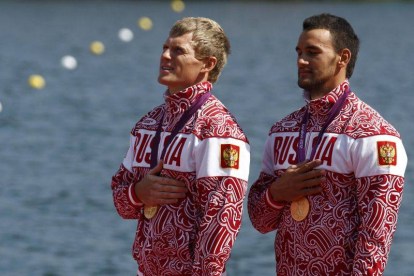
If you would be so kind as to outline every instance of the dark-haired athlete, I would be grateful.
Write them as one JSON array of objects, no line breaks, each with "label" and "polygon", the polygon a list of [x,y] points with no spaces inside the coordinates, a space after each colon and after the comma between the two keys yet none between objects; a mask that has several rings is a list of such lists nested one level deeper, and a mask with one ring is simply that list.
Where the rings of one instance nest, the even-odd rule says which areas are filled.
[{"label": "dark-haired athlete", "polygon": [[278,276],[308,276],[382,275],[385,267],[397,221],[397,214],[401,201],[407,157],[399,133],[373,109],[362,101],[353,93],[348,80],[352,75],[359,47],[359,41],[351,26],[345,19],[328,14],[321,14],[306,19],[296,47],[298,72],[298,85],[303,88],[306,105],[273,125],[266,143],[261,175],[250,190],[248,206],[250,218],[255,228],[263,233],[277,230],[275,245]]}]

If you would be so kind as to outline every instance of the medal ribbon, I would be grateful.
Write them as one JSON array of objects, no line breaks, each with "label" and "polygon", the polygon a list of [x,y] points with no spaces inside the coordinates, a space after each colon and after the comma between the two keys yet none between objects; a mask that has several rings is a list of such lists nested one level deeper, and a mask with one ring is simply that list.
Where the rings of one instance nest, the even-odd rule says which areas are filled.
[{"label": "medal ribbon", "polygon": [[[160,159],[163,159],[167,149],[170,144],[178,133],[185,125],[194,113],[198,111],[202,105],[206,102],[212,93],[208,92],[197,98],[194,102],[183,114],[171,133],[170,137],[168,139],[167,143],[164,147]],[[165,112],[164,112],[158,126],[156,134],[154,138],[153,145],[154,147],[151,152],[151,160],[150,169],[154,168],[157,164],[158,150],[159,148],[160,138]]]},{"label": "medal ribbon", "polygon": [[[327,119],[319,133],[316,143],[313,145],[310,158],[309,160],[313,160],[314,156],[315,156],[316,150],[322,139],[322,137],[326,129],[337,115],[338,115],[340,111],[344,105],[347,97],[351,92],[348,86],[343,95],[336,101],[331,110]],[[306,158],[305,145],[309,115],[309,109],[307,105],[305,113],[302,120],[299,135],[299,142],[297,152],[297,163],[303,162]]]}]

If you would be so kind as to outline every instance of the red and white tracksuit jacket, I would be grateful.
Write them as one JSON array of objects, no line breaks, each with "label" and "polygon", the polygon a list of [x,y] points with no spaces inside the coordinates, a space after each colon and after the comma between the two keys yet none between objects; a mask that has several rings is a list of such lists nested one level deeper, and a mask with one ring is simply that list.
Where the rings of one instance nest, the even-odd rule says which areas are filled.
[{"label": "red and white tracksuit jacket", "polygon": [[[302,221],[298,222],[293,219],[290,212],[290,202],[282,203],[273,201],[268,188],[290,166],[295,164],[300,124],[305,111],[304,107],[274,124],[266,141],[261,174],[249,191],[248,210],[253,226],[263,234],[277,229],[275,247],[278,276],[297,276],[382,275],[385,267],[397,221],[397,215],[401,201],[407,157],[399,133],[373,109],[351,93],[340,113],[328,127],[316,152],[315,159],[321,159],[323,163],[317,168],[327,170],[326,183],[322,184],[323,192],[307,197],[310,203],[309,215]],[[307,158],[309,158],[312,146],[334,103],[342,95],[349,84],[347,80],[323,98],[309,101],[309,95],[304,94],[310,114],[307,132],[306,147]]]},{"label": "red and white tracksuit jacket", "polygon": [[134,193],[134,184],[140,181],[149,170],[152,144],[162,113],[166,111],[162,130],[158,158],[160,158],[164,143],[183,113],[198,97],[211,90],[212,86],[208,81],[194,85],[172,96],[164,94],[165,103],[155,108],[142,118],[131,131],[129,150],[118,171],[113,177],[112,184],[114,203],[119,214],[126,219],[138,219],[138,225],[132,252],[138,264],[138,275],[151,276],[190,276],[225,275],[225,264],[240,228],[242,218],[243,200],[247,190],[250,156],[250,147],[246,137],[234,118],[220,101],[212,95],[188,122],[171,143],[166,152],[161,176],[184,181],[189,191],[185,198],[174,204],[159,206],[156,215],[150,219],[146,219],[143,214],[143,205]]}]

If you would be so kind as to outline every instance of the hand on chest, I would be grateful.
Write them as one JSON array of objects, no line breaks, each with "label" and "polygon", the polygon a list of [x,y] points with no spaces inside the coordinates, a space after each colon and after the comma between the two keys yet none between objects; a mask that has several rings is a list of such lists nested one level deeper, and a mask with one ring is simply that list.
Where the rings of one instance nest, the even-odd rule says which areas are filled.
[{"label": "hand on chest", "polygon": [[[332,133],[325,133],[322,137],[320,143],[316,148],[312,160],[319,159],[323,162],[319,168],[343,172],[349,172],[351,171],[349,150],[351,149],[347,142],[347,137],[342,137],[345,136]],[[285,169],[297,163],[297,157],[300,140],[297,132],[290,132],[286,133],[278,133],[272,134],[272,146],[274,170]],[[318,132],[310,132],[304,141],[304,145],[306,159],[310,159],[311,155],[312,149],[316,144],[318,136]]]}]

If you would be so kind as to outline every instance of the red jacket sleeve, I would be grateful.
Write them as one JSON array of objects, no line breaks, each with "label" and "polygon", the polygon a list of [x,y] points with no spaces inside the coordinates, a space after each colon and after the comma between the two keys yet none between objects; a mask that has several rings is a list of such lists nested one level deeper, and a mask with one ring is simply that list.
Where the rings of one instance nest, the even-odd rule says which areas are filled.
[{"label": "red jacket sleeve", "polygon": [[207,178],[198,179],[196,184],[199,189],[199,201],[203,215],[196,241],[195,248],[195,255],[192,276],[218,275],[222,274],[225,264],[229,258],[231,249],[239,232],[242,220],[243,202],[247,189],[247,181],[242,180],[234,177],[205,177]]},{"label": "red jacket sleeve", "polygon": [[223,273],[225,265],[230,256],[231,249],[235,241],[240,229],[242,219],[243,205],[243,201],[247,191],[247,183],[249,171],[250,157],[250,147],[247,141],[231,138],[214,137],[205,139],[199,142],[195,148],[194,154],[196,162],[196,178],[195,183],[198,196],[198,203],[201,214],[201,218],[199,228],[196,235],[194,250],[193,276],[219,276]]},{"label": "red jacket sleeve", "polygon": [[113,192],[113,196],[114,204],[120,216],[126,219],[138,219],[138,213],[143,204],[137,197],[134,190],[134,186],[138,179],[132,172],[132,162],[134,154],[134,145],[135,137],[131,135],[129,148],[127,154],[115,175],[112,178],[111,187]]},{"label": "red jacket sleeve", "polygon": [[360,216],[360,225],[358,229],[358,237],[355,249],[355,253],[353,269],[353,276],[368,275],[382,275],[386,264],[397,222],[397,215],[401,202],[404,180],[402,176],[388,175],[377,175],[379,176],[364,177],[357,180],[358,209]]},{"label": "red jacket sleeve", "polygon": [[261,171],[259,178],[252,186],[249,193],[248,202],[248,211],[251,222],[255,229],[264,234],[278,229],[280,220],[284,209],[285,204],[273,200],[269,190],[269,186],[277,179],[277,177],[269,175]]},{"label": "red jacket sleeve", "polygon": [[366,137],[356,140],[352,146],[351,153],[356,179],[358,212],[359,216],[358,236],[355,247],[355,253],[353,267],[353,276],[361,275],[376,276],[382,275],[386,265],[392,241],[393,235],[396,229],[398,211],[401,203],[404,181],[404,174],[407,163],[407,157],[401,140],[397,137],[389,135],[378,135],[376,136]]},{"label": "red jacket sleeve", "polygon": [[274,201],[270,193],[269,188],[272,183],[283,174],[280,170],[278,176],[274,174],[274,165],[273,157],[274,153],[272,145],[273,140],[271,135],[269,135],[266,141],[263,157],[262,166],[262,171],[257,181],[252,186],[249,193],[248,202],[248,212],[253,226],[261,233],[267,233],[277,229],[284,209],[285,204]]}]

